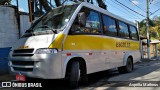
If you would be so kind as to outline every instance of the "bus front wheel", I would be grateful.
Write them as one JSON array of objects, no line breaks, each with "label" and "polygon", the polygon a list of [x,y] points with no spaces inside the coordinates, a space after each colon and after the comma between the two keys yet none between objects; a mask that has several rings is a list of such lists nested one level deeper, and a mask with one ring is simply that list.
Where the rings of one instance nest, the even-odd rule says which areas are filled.
[{"label": "bus front wheel", "polygon": [[79,85],[78,84],[80,77],[80,63],[78,61],[74,61],[71,66],[70,79],[70,86],[71,88],[75,88]]}]

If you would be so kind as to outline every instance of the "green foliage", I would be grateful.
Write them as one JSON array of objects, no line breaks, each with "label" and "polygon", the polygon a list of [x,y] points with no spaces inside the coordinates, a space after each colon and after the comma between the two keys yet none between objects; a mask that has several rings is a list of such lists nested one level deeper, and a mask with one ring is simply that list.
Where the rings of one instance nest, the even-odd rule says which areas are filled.
[{"label": "green foliage", "polygon": [[141,28],[140,26],[140,35],[145,36],[146,36],[146,32],[147,34],[146,30],[146,26],[142,26]]},{"label": "green foliage", "polygon": [[149,20],[149,25],[151,26],[155,26],[154,21],[150,19]]},{"label": "green foliage", "polygon": [[[151,20],[150,18],[149,22],[150,32],[149,31],[151,39],[160,39],[160,15],[159,17],[157,16],[156,16]],[[140,23],[140,33],[142,36],[146,36],[146,32],[147,34],[146,29],[146,24],[145,20],[142,20]]]},{"label": "green foliage", "polygon": [[[146,21],[144,20],[143,19],[140,23],[140,27],[146,26]],[[155,26],[155,24],[153,20],[149,19],[149,25],[151,26]]]},{"label": "green foliage", "polygon": [[157,32],[153,31],[154,32],[150,32],[150,37],[157,38],[158,38]]}]

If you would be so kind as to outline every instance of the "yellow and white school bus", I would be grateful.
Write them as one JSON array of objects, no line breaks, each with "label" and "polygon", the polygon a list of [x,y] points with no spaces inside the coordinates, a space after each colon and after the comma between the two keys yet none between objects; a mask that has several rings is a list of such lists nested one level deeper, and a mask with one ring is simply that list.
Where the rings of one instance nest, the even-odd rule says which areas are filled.
[{"label": "yellow and white school bus", "polygon": [[10,63],[9,61],[10,68],[13,73],[17,74],[16,78],[21,80],[25,77],[37,78],[46,79],[62,79],[66,78],[69,80],[72,87],[76,87],[80,81],[85,82],[87,81],[87,74],[93,73],[113,68],[118,68],[119,72],[131,72],[133,69],[133,63],[137,62],[140,58],[140,50],[139,34],[135,24],[122,18],[115,15],[101,8],[95,6],[85,2],[76,4],[61,6],[56,8],[42,16],[36,21],[32,25],[25,33],[22,38],[18,40],[18,41],[12,48],[10,55]]}]

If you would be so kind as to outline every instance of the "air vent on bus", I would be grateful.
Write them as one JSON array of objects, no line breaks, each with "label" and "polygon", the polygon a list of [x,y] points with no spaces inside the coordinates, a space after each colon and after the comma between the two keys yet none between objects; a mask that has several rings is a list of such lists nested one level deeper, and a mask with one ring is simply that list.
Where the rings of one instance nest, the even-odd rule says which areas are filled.
[{"label": "air vent on bus", "polygon": [[33,56],[33,53],[34,49],[17,49],[15,50],[14,50],[12,55],[13,57],[22,56],[20,57],[25,56]]},{"label": "air vent on bus", "polygon": [[33,53],[33,50],[35,49],[17,49],[12,52],[14,53]]}]

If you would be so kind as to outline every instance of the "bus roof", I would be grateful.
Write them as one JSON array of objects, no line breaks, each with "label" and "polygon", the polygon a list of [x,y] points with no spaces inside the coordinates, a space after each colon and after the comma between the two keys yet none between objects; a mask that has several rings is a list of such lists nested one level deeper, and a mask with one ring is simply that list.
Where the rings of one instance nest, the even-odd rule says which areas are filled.
[{"label": "bus roof", "polygon": [[114,14],[106,10],[99,7],[95,6],[92,4],[85,2],[81,2],[80,5],[82,8],[84,6],[97,11],[112,17],[118,20],[122,21],[131,25],[136,26],[136,24],[123,18],[121,18],[121,17]]}]

